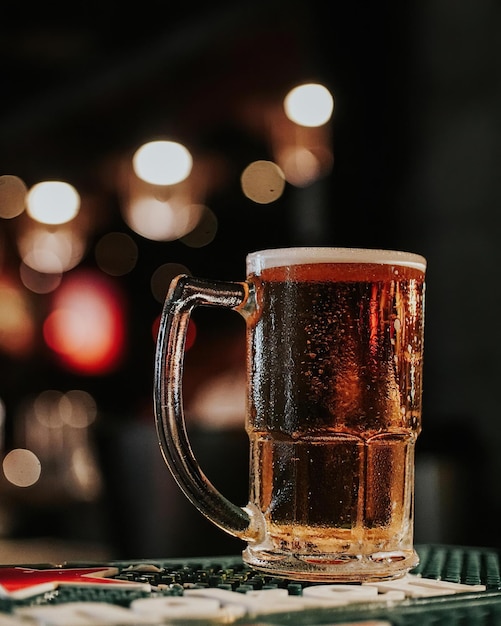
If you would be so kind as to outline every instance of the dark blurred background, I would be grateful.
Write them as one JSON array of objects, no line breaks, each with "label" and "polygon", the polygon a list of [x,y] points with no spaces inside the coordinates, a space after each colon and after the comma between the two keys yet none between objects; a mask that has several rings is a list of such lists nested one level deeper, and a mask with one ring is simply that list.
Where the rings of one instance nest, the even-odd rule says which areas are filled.
[{"label": "dark blurred background", "polygon": [[[202,9],[148,0],[128,9],[105,2],[76,6],[58,2],[25,6],[12,3],[2,9],[0,24],[1,85],[0,114],[0,387],[3,471],[0,485],[0,560],[36,560],[34,551],[48,558],[181,556],[239,552],[241,545],[207,523],[178,491],[160,457],[152,416],[152,371],[156,325],[170,277],[178,271],[228,280],[242,280],[248,251],[296,244],[394,248],[420,253],[428,258],[423,430],[418,445],[416,480],[416,541],[501,546],[497,523],[501,510],[501,431],[498,406],[501,291],[498,287],[501,190],[501,6],[494,0],[329,3],[318,0],[214,1]],[[238,316],[219,311],[197,313],[187,354],[186,391],[194,447],[207,474],[234,502],[247,503],[247,454],[237,363],[241,363],[243,328]],[[180,141],[193,153],[193,174],[179,187],[154,191],[160,204],[182,196],[203,209],[197,227],[178,238],[166,236],[153,212],[148,228],[137,226],[127,211],[143,190],[131,171],[131,157],[141,144],[156,139]],[[111,330],[104,331],[111,353],[82,360],[89,338],[63,349],[55,315],[73,289],[85,299],[86,288],[111,301]],[[63,180],[76,187],[81,199],[80,213],[69,225],[47,227],[36,241],[34,220],[9,208],[23,197],[23,188],[11,188],[12,176],[29,188],[44,180]],[[318,157],[316,173],[307,180],[287,181],[282,194],[270,203],[255,202],[242,191],[241,174],[250,163],[261,160],[279,163],[286,151],[300,148]],[[334,114],[320,129],[299,128],[286,119],[281,102],[292,87],[309,81],[325,85],[335,98]],[[70,261],[60,270],[40,271],[31,259],[41,254],[41,241],[55,241],[70,229]],[[22,450],[36,453],[18,460],[10,453]],[[19,468],[34,467],[33,483]],[[122,270],[112,264],[122,254]],[[36,481],[36,457],[42,472]]]}]

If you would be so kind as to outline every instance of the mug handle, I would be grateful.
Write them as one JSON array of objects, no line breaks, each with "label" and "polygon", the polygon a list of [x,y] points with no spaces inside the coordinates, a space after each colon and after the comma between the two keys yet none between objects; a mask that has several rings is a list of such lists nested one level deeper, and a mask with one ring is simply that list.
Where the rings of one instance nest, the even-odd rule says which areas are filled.
[{"label": "mug handle", "polygon": [[231,308],[245,316],[247,309],[253,306],[252,288],[245,282],[214,281],[180,275],[172,281],[164,303],[157,339],[154,374],[154,407],[157,431],[162,455],[174,478],[186,496],[198,510],[216,525],[229,534],[247,541],[259,541],[263,536],[263,527],[259,520],[258,509],[250,504],[243,508],[233,504],[220,493],[203,473],[195,457],[188,439],[182,399],[182,383],[186,335],[191,313],[196,307],[205,305]]}]

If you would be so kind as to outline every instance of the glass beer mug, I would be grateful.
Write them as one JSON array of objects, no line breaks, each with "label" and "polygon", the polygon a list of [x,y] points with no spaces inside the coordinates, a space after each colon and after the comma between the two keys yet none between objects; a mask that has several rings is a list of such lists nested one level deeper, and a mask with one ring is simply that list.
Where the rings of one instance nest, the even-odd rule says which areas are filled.
[{"label": "glass beer mug", "polygon": [[[325,247],[269,249],[247,255],[247,279],[239,283],[179,276],[173,281],[167,295],[160,324],[155,361],[155,410],[160,447],[166,462],[182,490],[203,515],[225,531],[248,542],[242,557],[248,565],[267,573],[293,579],[339,582],[381,580],[402,576],[419,562],[413,544],[414,446],[421,427],[422,367],[424,321],[425,259],[420,255],[397,251]],[[184,344],[191,311],[198,306],[230,307],[245,318],[247,339],[247,402],[246,429],[250,442],[250,484],[248,505],[240,507],[226,499],[203,473],[190,447],[184,419],[182,393]]]}]

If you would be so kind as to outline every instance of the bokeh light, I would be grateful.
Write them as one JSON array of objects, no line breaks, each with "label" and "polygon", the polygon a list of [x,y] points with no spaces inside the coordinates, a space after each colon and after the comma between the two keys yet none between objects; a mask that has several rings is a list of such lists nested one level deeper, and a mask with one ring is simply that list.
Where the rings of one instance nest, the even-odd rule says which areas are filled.
[{"label": "bokeh light", "polygon": [[0,349],[9,354],[16,357],[25,356],[33,346],[35,338],[35,326],[33,317],[29,302],[24,294],[13,281],[6,278],[0,278]]},{"label": "bokeh light", "polygon": [[246,167],[241,176],[241,184],[243,192],[246,197],[259,204],[267,204],[276,201],[283,193],[285,185],[285,178],[283,173],[279,166],[270,161],[263,160],[259,160],[253,162]]},{"label": "bokeh light", "polygon": [[38,423],[49,429],[53,429],[62,428],[65,424],[74,428],[80,429],[87,427],[95,421],[97,414],[97,405],[95,399],[88,392],[78,389],[74,389],[64,393],[59,390],[53,389],[46,389],[37,395],[34,399],[32,405],[32,411]]},{"label": "bokeh light", "polygon": [[95,253],[96,262],[99,268],[106,273],[112,276],[121,276],[126,274],[133,270],[138,260],[138,246],[129,234],[119,232],[110,232],[102,237],[96,244]]},{"label": "bokeh light", "polygon": [[39,494],[43,493],[50,498],[69,498],[74,501],[91,501],[100,495],[102,485],[100,473],[88,429],[97,418],[97,405],[95,399],[84,390],[75,389],[65,392],[49,388],[31,397],[26,398],[16,416],[14,431],[14,439],[17,448],[22,448],[32,451],[40,461],[42,471]]},{"label": "bokeh light", "polygon": [[80,429],[88,427],[96,420],[97,414],[97,407],[96,402],[92,396],[87,392],[79,389],[75,389],[69,391],[62,396],[59,403],[59,408],[63,422],[72,427]]},{"label": "bokeh light", "polygon": [[200,248],[209,244],[215,239],[218,228],[218,220],[216,215],[209,207],[202,205],[197,205],[201,212],[197,225],[186,235],[180,238],[180,241],[187,246],[193,248]]},{"label": "bokeh light", "polygon": [[203,212],[199,205],[193,205],[183,202],[183,198],[171,198],[167,200],[159,199],[153,196],[142,196],[137,198],[132,198],[128,206],[123,208],[125,221],[133,231],[148,239],[155,241],[171,241],[182,238],[193,230],[200,220]]},{"label": "bokeh light", "polygon": [[191,172],[193,161],[191,154],[187,148],[179,143],[171,141],[152,141],[141,146],[135,153],[132,161],[134,171],[138,177],[146,182],[156,185],[173,185],[181,182],[187,178]]},{"label": "bokeh light", "polygon": [[44,226],[37,225],[28,229],[18,237],[17,244],[20,256],[24,264],[40,273],[59,274],[74,268],[82,260],[85,250],[85,243],[80,232],[65,227],[59,227],[55,230]]},{"label": "bokeh light", "polygon": [[332,95],[326,87],[320,84],[312,83],[299,85],[291,90],[286,96],[284,100],[284,109],[287,116],[290,120],[299,125],[309,127],[321,126],[329,121],[333,113],[334,107],[334,100]]},{"label": "bokeh light", "polygon": [[80,197],[76,189],[68,183],[61,181],[46,181],[35,184],[29,191],[26,200],[26,206],[27,212],[34,220],[45,224],[56,225],[65,223],[71,220],[78,214],[80,207]]},{"label": "bokeh light", "polygon": [[326,148],[318,147],[314,149],[298,146],[291,146],[283,151],[279,156],[280,165],[284,173],[285,179],[292,185],[296,187],[306,187],[331,171],[333,164],[333,159],[332,152]]},{"label": "bokeh light", "polygon": [[150,283],[153,296],[158,302],[163,303],[171,282],[175,277],[181,274],[191,275],[191,273],[185,265],[177,263],[165,263],[157,268],[152,275]]},{"label": "bokeh light", "polygon": [[28,487],[33,485],[39,480],[41,473],[41,463],[37,456],[32,451],[25,449],[19,448],[11,451],[4,457],[2,465],[4,474],[7,480],[12,484],[19,487]]},{"label": "bokeh light", "polygon": [[44,338],[48,346],[57,354],[66,366],[80,373],[94,375],[101,374],[111,371],[119,364],[125,349],[125,318],[122,295],[115,284],[102,275],[89,271],[82,271],[65,280],[55,295],[53,306],[43,325]]},{"label": "bokeh light", "polygon": [[20,278],[23,284],[26,288],[34,293],[41,294],[47,294],[54,291],[60,285],[62,278],[62,272],[46,273],[40,272],[21,262],[19,269]]},{"label": "bokeh light", "polygon": [[59,407],[64,394],[61,391],[53,389],[46,389],[35,397],[33,404],[33,413],[38,423],[49,429],[54,429],[62,427],[63,421]]},{"label": "bokeh light", "polygon": [[0,218],[10,219],[20,215],[25,209],[26,196],[28,192],[26,185],[23,180],[16,176],[10,175],[0,176]]}]

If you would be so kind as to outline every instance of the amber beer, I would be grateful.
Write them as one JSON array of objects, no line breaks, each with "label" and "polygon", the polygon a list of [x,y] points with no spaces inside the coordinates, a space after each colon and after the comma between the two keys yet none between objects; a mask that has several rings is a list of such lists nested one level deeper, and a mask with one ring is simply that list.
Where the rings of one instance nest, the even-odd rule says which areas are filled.
[{"label": "amber beer", "polygon": [[424,270],[414,264],[399,264],[399,256],[392,262],[295,263],[301,256],[285,265],[267,267],[250,275],[249,282],[254,286],[257,309],[248,322],[249,405],[247,428],[251,444],[251,500],[264,515],[268,532],[267,545],[250,547],[247,557],[252,563],[290,553],[314,562],[327,552],[344,560],[409,560],[410,567],[416,563],[413,547],[413,522],[414,446],[421,427],[421,398],[423,339]]},{"label": "amber beer", "polygon": [[[270,574],[301,580],[339,582],[385,580],[403,575],[418,563],[413,544],[414,446],[421,427],[421,388],[423,345],[425,259],[419,255],[395,251],[316,247],[263,250],[247,255],[247,279],[240,282],[207,280],[184,275],[176,278],[168,291],[161,319],[155,361],[155,412],[160,445],[166,463],[186,496],[209,520],[228,533],[247,542],[242,558],[252,567]],[[182,370],[186,332],[192,310],[203,305],[231,308],[245,317],[247,332],[247,406],[246,427],[250,442],[250,488],[247,506],[233,504],[211,483],[199,465],[188,440],[182,400]]]}]

